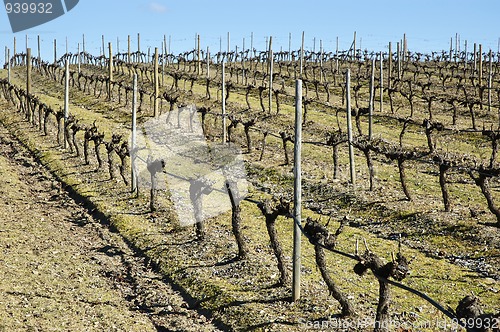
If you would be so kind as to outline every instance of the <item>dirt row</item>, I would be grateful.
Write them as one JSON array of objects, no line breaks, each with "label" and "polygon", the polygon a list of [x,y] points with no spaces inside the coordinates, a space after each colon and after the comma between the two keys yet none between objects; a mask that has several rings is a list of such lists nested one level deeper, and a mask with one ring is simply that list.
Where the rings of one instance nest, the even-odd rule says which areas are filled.
[{"label": "dirt row", "polygon": [[0,249],[0,331],[216,331],[220,330],[205,315],[190,308],[190,304],[179,291],[173,288],[157,273],[148,267],[144,259],[134,253],[118,234],[111,232],[106,226],[95,220],[84,207],[77,203],[61,188],[61,184],[22,147],[0,123]]}]

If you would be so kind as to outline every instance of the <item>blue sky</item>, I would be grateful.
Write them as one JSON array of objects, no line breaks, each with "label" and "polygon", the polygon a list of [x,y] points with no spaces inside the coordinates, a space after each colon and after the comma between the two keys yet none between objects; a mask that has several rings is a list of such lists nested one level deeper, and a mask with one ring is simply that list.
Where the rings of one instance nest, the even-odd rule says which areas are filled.
[{"label": "blue sky", "polygon": [[194,48],[196,33],[200,34],[202,47],[210,46],[212,51],[218,51],[221,36],[224,50],[227,44],[227,32],[230,32],[231,46],[241,46],[244,37],[247,48],[250,44],[250,34],[254,34],[254,47],[264,49],[266,36],[273,35],[273,49],[288,49],[288,35],[292,33],[292,47],[297,50],[300,46],[300,35],[305,30],[306,48],[312,49],[315,37],[317,51],[321,39],[325,50],[335,50],[337,36],[340,49],[347,49],[352,42],[353,32],[357,32],[358,46],[376,51],[385,50],[389,41],[398,42],[406,32],[409,50],[427,52],[434,50],[449,49],[450,38],[458,33],[463,45],[463,41],[482,43],[485,50],[490,49],[497,50],[500,33],[500,0],[426,0],[414,1],[392,0],[368,0],[346,1],[326,0],[290,1],[254,0],[250,1],[224,0],[153,0],[80,0],[79,4],[65,15],[43,25],[14,34],[11,31],[5,9],[0,9],[0,47],[12,47],[14,35],[18,41],[18,51],[24,48],[26,33],[31,47],[35,49],[38,34],[42,41],[42,56],[50,59],[52,55],[52,41],[57,37],[59,54],[64,53],[66,37],[70,52],[76,52],[77,44],[85,33],[87,51],[97,54],[100,48],[102,35],[116,47],[117,37],[120,41],[120,50],[125,52],[127,35],[131,35],[133,51],[137,49],[137,33],[141,33],[141,50],[146,52],[148,47],[160,47],[164,35],[171,36],[171,47],[174,54]]}]

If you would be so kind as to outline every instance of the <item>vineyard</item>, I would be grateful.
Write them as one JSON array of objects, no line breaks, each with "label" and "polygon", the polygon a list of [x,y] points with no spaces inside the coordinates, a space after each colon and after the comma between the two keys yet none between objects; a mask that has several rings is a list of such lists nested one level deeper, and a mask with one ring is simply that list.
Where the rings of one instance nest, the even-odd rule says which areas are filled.
[{"label": "vineyard", "polygon": [[[266,51],[247,50],[212,54],[199,49],[181,54],[112,53],[96,56],[83,52],[64,55],[52,64],[30,54],[31,50],[11,56],[0,75],[2,109],[0,121],[64,183],[68,191],[125,238],[127,242],[170,282],[176,285],[191,302],[191,309],[205,312],[224,329],[244,330],[263,329],[278,331],[344,324],[344,330],[355,330],[348,323],[358,322],[357,330],[438,330],[436,322],[444,322],[443,330],[499,330],[500,164],[498,155],[500,136],[500,54],[477,51],[422,54],[406,51],[371,53],[353,48],[344,52],[273,52],[271,41]],[[217,185],[204,178],[208,170],[197,169],[198,179],[185,175],[196,222],[189,227],[175,206],[175,193],[163,175],[175,172],[173,163],[143,156],[148,187],[144,190],[132,165],[139,153],[129,139],[133,121],[132,109],[136,109],[139,127],[158,119],[180,132],[191,132],[198,122],[209,151],[221,144],[241,149],[249,189],[246,196],[230,175]],[[293,218],[295,123],[296,83],[302,81],[302,221]],[[300,300],[291,302],[292,235],[295,221],[303,233]],[[201,208],[214,192],[231,207],[227,212],[204,219]],[[194,149],[184,158],[215,167],[216,162]],[[150,303],[146,297],[139,307],[154,314],[161,303]],[[65,84],[69,91],[69,114],[65,114]]]}]

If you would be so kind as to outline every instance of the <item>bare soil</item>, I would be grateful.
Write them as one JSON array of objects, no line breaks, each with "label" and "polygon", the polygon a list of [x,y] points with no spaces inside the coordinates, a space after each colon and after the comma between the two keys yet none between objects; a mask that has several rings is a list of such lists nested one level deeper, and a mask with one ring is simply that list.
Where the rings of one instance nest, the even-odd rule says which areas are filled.
[{"label": "bare soil", "polygon": [[218,331],[207,317],[192,309],[182,295],[163,280],[162,276],[147,267],[142,257],[136,255],[127,245],[121,237],[93,218],[86,209],[78,204],[61,188],[61,184],[22,147],[1,125],[0,128],[0,231],[0,331]]}]

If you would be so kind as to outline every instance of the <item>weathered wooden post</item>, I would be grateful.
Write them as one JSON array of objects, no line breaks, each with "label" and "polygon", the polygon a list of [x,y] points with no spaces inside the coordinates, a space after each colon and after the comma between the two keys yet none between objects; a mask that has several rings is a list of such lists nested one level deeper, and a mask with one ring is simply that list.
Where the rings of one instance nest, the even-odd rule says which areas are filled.
[{"label": "weathered wooden post", "polygon": [[77,50],[77,62],[78,74],[80,74],[81,70],[81,58],[80,47],[80,43],[78,43]]},{"label": "weathered wooden post", "polygon": [[13,38],[13,49],[14,63],[13,63],[15,67],[17,65],[17,61],[15,55],[16,57],[17,43],[15,35]]},{"label": "weathered wooden post", "polygon": [[294,218],[293,247],[293,256],[292,295],[292,299],[294,302],[300,299],[301,259],[301,202],[302,198],[301,177],[301,156],[302,134],[302,80],[296,80],[295,103],[295,133],[294,156]]},{"label": "weathered wooden post", "polygon": [[86,51],[85,44],[85,34],[83,34],[82,37],[82,51],[84,54],[84,64],[85,64],[87,60],[85,55]]},{"label": "weathered wooden post", "polygon": [[159,67],[158,60],[158,49],[159,48],[155,47],[154,60],[154,110],[153,115],[155,118],[159,115],[158,112],[158,103],[159,97],[158,99],[159,93],[159,80],[158,71]]},{"label": "weathered wooden post", "polygon": [[131,145],[131,192],[136,192],[138,184],[137,183],[136,164],[135,166],[137,150],[136,145],[136,130],[137,132],[136,124],[137,102],[137,84],[138,86],[137,78],[137,74],[133,74],[133,84],[132,107],[132,122]]},{"label": "weathered wooden post", "polygon": [[350,177],[351,183],[355,188],[355,167],[354,160],[353,137],[352,130],[351,111],[351,107],[350,84],[350,69],[348,68],[346,72],[346,107],[347,119],[348,141],[349,154],[350,170]]},{"label": "weathered wooden post", "polygon": [[401,43],[397,42],[397,58],[398,74],[398,78],[400,81],[401,77],[401,59],[400,44]]},{"label": "weathered wooden post", "polygon": [[369,110],[369,140],[373,139],[372,138],[372,132],[373,118],[372,120],[373,114],[374,94],[374,81],[375,71],[376,61],[375,56],[372,60],[371,75],[370,79],[370,83]]},{"label": "weathered wooden post", "polygon": [[101,54],[104,58],[105,56],[105,39],[103,34],[102,37],[102,54]]},{"label": "weathered wooden post", "polygon": [[108,100],[110,101],[112,100],[113,78],[113,57],[112,44],[110,41],[108,44],[109,53],[108,64],[108,73],[109,77],[108,88]]},{"label": "weathered wooden post", "polygon": [[138,33],[137,36],[137,52],[140,53],[140,33]]},{"label": "weathered wooden post", "polygon": [[272,41],[272,36],[270,36],[269,41],[268,59],[269,63],[269,113],[273,112],[272,111],[272,107],[273,89],[273,60]]},{"label": "weathered wooden post", "polygon": [[11,49],[7,48],[7,79],[9,84],[11,80],[11,69],[10,54],[10,50]]},{"label": "weathered wooden post", "polygon": [[[65,65],[65,80],[64,101],[64,124],[63,128],[66,128],[69,115],[69,58],[66,58]],[[67,136],[68,131],[67,130],[63,130],[63,148],[65,148],[66,150],[67,145],[67,141],[71,138]]]},{"label": "weathered wooden post", "polygon": [[32,122],[32,113],[30,109],[30,104],[29,100],[31,92],[31,48],[27,48],[26,53],[26,67],[27,71],[26,86],[26,110],[29,121]]},{"label": "weathered wooden post", "polygon": [[480,87],[482,85],[483,71],[483,65],[482,67],[483,61],[482,48],[482,44],[479,44],[479,63],[478,67],[479,75],[479,83]]},{"label": "weathered wooden post", "polygon": [[130,35],[128,35],[127,40],[127,63],[131,64],[131,40]]},{"label": "weathered wooden post", "polygon": [[57,64],[57,41],[58,40],[54,39],[54,44],[53,42],[54,50],[54,64]]},{"label": "weathered wooden post", "polygon": [[492,67],[492,51],[490,48],[489,55],[489,64],[488,83],[488,112],[491,112],[491,108],[492,98],[491,94],[492,86],[492,74],[493,76]]},{"label": "weathered wooden post", "polygon": [[474,43],[473,52],[473,71],[475,74],[477,67],[477,45],[478,44]]},{"label": "weathered wooden post", "polygon": [[391,87],[392,69],[392,44],[393,43],[389,42],[388,49],[388,85],[388,89],[392,88]]},{"label": "weathered wooden post", "polygon": [[351,60],[355,60],[356,58],[357,53],[356,52],[356,31],[354,31],[353,43],[353,47]]},{"label": "weathered wooden post", "polygon": [[207,68],[207,80],[210,79],[210,50],[208,46],[207,47],[206,60],[207,64],[206,62]]},{"label": "weathered wooden post", "polygon": [[222,63],[222,88],[221,92],[222,104],[222,123],[223,131],[222,140],[222,144],[226,144],[227,138],[226,117],[226,102],[225,81],[225,62],[223,58]]},{"label": "weathered wooden post", "polygon": [[38,50],[37,54],[38,62],[40,65],[41,59],[41,44],[40,35],[37,35],[37,44]]},{"label": "weathered wooden post", "polygon": [[304,43],[305,33],[303,30],[302,35],[302,39],[300,53],[300,71],[299,78],[301,78],[302,80],[304,61]]},{"label": "weathered wooden post", "polygon": [[200,40],[200,36],[198,33],[197,38],[197,74],[200,75],[201,73],[201,57]]},{"label": "weathered wooden post", "polygon": [[383,110],[383,92],[384,88],[383,81],[383,72],[384,74],[383,67],[383,54],[384,53],[380,52],[380,91],[379,89],[380,97],[380,111],[382,114]]}]

